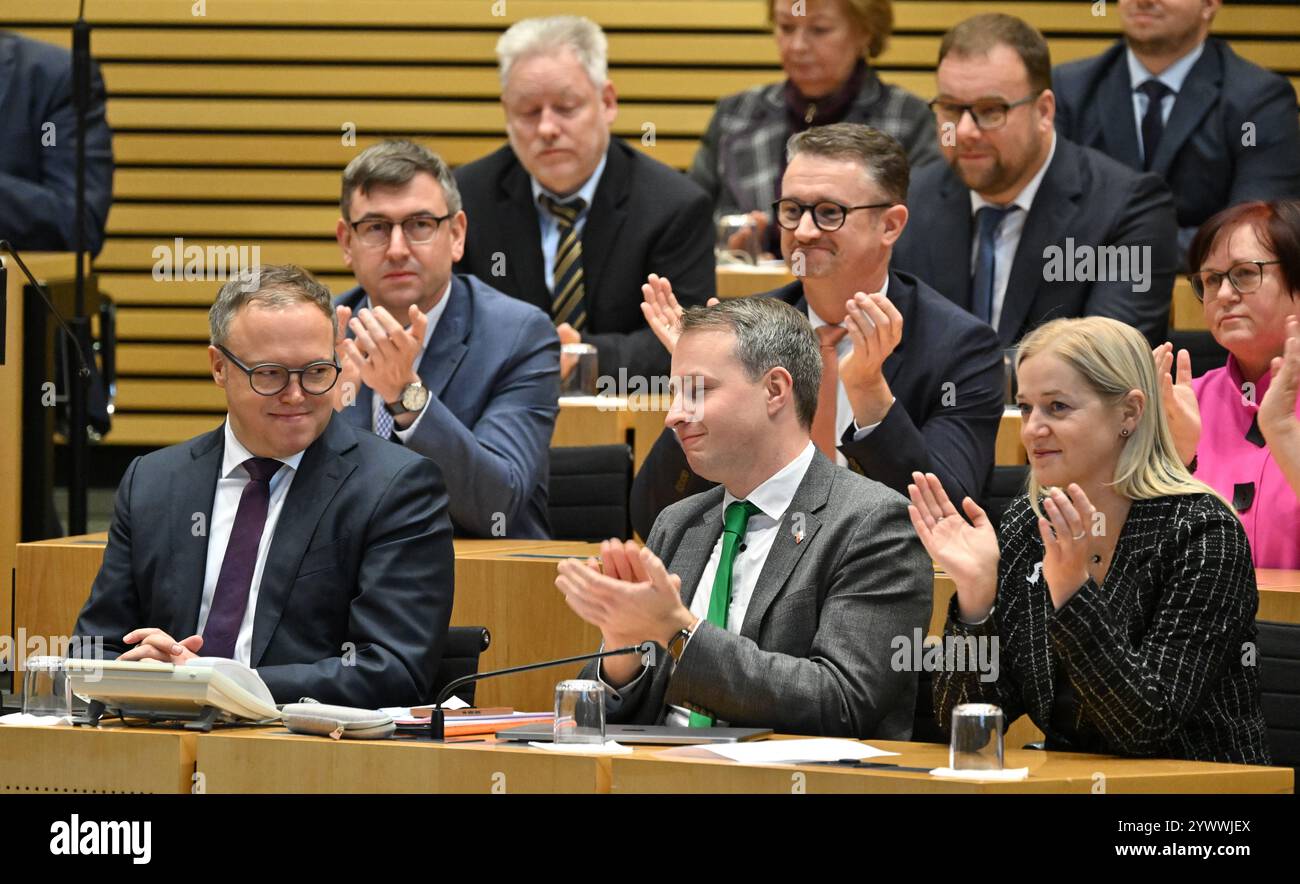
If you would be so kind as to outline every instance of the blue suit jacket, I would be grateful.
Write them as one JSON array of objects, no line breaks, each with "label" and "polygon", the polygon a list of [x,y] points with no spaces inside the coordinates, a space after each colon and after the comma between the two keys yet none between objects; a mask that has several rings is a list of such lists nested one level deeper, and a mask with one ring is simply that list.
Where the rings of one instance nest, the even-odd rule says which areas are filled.
[{"label": "blue suit jacket", "polygon": [[[1217,211],[1242,201],[1300,196],[1300,126],[1296,94],[1287,79],[1241,58],[1223,40],[1208,38],[1203,53],[1191,69],[1174,104],[1150,170],[1164,178],[1172,191],[1178,217],[1181,264],[1197,228]],[[1142,169],[1125,47],[1122,39],[1102,54],[1059,66],[1053,73],[1053,90],[1057,98],[1057,131],[1078,143],[1098,150],[1134,169]]]},{"label": "blue suit jacket", "polygon": [[[454,555],[444,487],[437,468],[426,460],[355,429],[335,415],[301,459],[267,553],[256,606],[250,662],[280,704],[308,695],[322,702],[373,708],[429,702],[452,610]],[[159,627],[177,639],[196,633],[207,559],[209,535],[195,526],[210,524],[224,448],[224,428],[134,459],[120,482],[104,561],[75,627],[75,636],[102,637],[106,658],[127,650],[121,638],[136,627]]]},{"label": "blue suit jacket", "polygon": [[[847,429],[839,445],[851,469],[906,495],[912,471],[935,472],[954,501],[969,495],[978,501],[993,464],[997,432],[1003,410],[1002,352],[992,328],[955,306],[916,277],[891,271],[887,296],[903,317],[903,338],[881,367],[896,401],[880,424],[862,440],[855,441],[852,426]],[[693,473],[671,428],[660,436],[635,478],[632,494],[633,527],[644,537],[661,511],[668,505],[714,485]],[[806,314],[802,283],[797,281],[765,295],[777,297]]]},{"label": "blue suit jacket", "polygon": [[[75,166],[76,116],[73,102],[71,56],[68,50],[0,31],[0,168],[0,238],[10,240],[17,249],[63,252],[75,248]],[[110,131],[105,118],[105,88],[97,67],[92,65],[90,103],[87,114],[86,159],[86,248],[94,255],[100,251],[112,195],[113,160]]]},{"label": "blue suit jacket", "polygon": [[[458,536],[548,538],[547,498],[549,446],[558,409],[559,381],[559,341],[553,324],[540,309],[503,294],[472,276],[454,275],[447,305],[417,371],[431,395],[425,412],[407,446],[437,463],[449,488],[451,520]],[[363,385],[354,404],[341,412],[351,424],[372,430],[372,390]],[[335,303],[356,309],[365,295],[359,286],[340,296]]]},{"label": "blue suit jacket", "polygon": [[[1165,340],[1176,262],[1176,223],[1171,196],[1161,179],[1152,174],[1135,172],[1095,150],[1081,147],[1058,134],[1055,153],[1032,204],[1011,268],[997,332],[1003,348],[1010,348],[1035,327],[1054,318],[1102,315],[1133,325],[1155,344]],[[971,310],[971,263],[973,228],[970,191],[947,163],[925,166],[914,175],[908,195],[909,221],[893,252],[892,266],[918,277],[963,308]],[[1102,247],[1139,247],[1148,256],[1149,290],[1137,292],[1132,281],[1074,279],[1075,273],[1048,280],[1046,249],[1053,247],[1076,254],[1083,248],[1096,257]]]}]

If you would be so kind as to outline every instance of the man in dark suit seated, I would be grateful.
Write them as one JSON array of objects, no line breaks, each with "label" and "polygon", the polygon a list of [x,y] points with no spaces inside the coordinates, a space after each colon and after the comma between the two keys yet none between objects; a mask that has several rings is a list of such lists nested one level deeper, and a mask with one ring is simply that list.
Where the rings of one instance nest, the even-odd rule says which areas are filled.
[{"label": "man in dark suit seated", "polygon": [[1094,148],[1132,168],[1161,175],[1172,191],[1177,214],[1180,266],[1196,231],[1213,213],[1242,201],[1300,197],[1300,122],[1295,91],[1287,79],[1239,57],[1226,42],[1208,35],[1222,0],[1118,0],[1124,37],[1101,55],[1057,66],[1052,76],[1057,103],[1056,126],[1059,133],[1077,143]]},{"label": "man in dark suit seated", "polygon": [[506,296],[470,275],[453,275],[452,266],[463,254],[467,223],[455,180],[443,160],[425,148],[409,141],[387,141],[368,148],[350,162],[343,176],[342,216],[335,230],[346,261],[360,284],[338,298],[339,326],[352,334],[339,345],[345,365],[337,404],[348,422],[394,440],[438,463],[449,489],[451,520],[458,536],[544,538],[550,536],[547,513],[548,449],[559,405],[559,344],[555,329],[539,309]]},{"label": "man in dark suit seated", "polygon": [[[75,249],[75,159],[77,124],[72,88],[72,59],[68,50],[6,32],[0,32],[0,145],[0,239],[8,240],[19,250],[68,251]],[[92,255],[100,253],[112,195],[113,161],[111,133],[105,118],[105,89],[97,66],[92,65],[86,136],[85,247]]]},{"label": "man in dark suit seated", "polygon": [[618,108],[614,86],[607,78],[607,40],[598,25],[582,17],[563,17],[521,20],[505,32],[497,46],[509,145],[456,171],[471,226],[458,268],[544,310],[557,326],[562,344],[586,342],[598,348],[599,374],[619,379],[620,372],[644,378],[665,374],[669,360],[646,326],[639,309],[641,284],[651,270],[671,276],[685,305],[703,304],[715,292],[714,230],[710,197],[689,178],[610,135]]},{"label": "man in dark suit seated", "polygon": [[774,298],[748,298],[686,311],[672,361],[673,406],[666,421],[681,439],[694,471],[722,485],[665,509],[643,547],[614,540],[602,545],[601,563],[574,559],[561,563],[556,583],[577,615],[600,629],[607,649],[653,640],[666,650],[648,674],[633,657],[610,657],[584,671],[612,688],[607,718],[616,723],[754,726],[798,734],[908,740],[912,731],[918,675],[889,663],[900,637],[919,635],[929,621],[932,601],[932,563],[908,532],[906,500],[878,483],[837,467],[811,443],[822,367],[817,337],[803,315]]},{"label": "man in dark suit seated", "polygon": [[941,150],[947,162],[920,170],[912,182],[912,220],[895,249],[894,266],[913,273],[996,329],[1003,347],[1012,347],[1030,330],[1051,318],[1108,315],[1136,327],[1155,345],[1165,339],[1176,260],[1176,229],[1172,198],[1159,176],[1134,171],[1091,148],[1082,147],[1055,132],[1049,48],[1039,31],[1013,16],[989,14],[966,19],[948,32],[941,43],[937,73],[939,96],[931,102],[938,124]]},{"label": "man in dark suit seated", "polygon": [[103,564],[77,621],[75,635],[95,640],[118,659],[181,662],[196,656],[233,658],[257,670],[278,704],[309,696],[326,703],[376,707],[427,702],[440,660],[453,600],[453,553],[446,494],[438,468],[428,460],[353,427],[333,412],[333,389],[339,374],[330,292],[299,267],[268,265],[224,284],[210,312],[212,376],[226,394],[228,417],[221,428],[133,460],[120,484]]},{"label": "man in dark suit seated", "polygon": [[[821,341],[825,369],[812,439],[827,457],[904,494],[914,469],[936,472],[955,496],[979,499],[994,459],[995,440],[1004,402],[1002,352],[994,332],[916,277],[890,269],[892,247],[909,221],[908,162],[901,144],[886,133],[858,124],[833,124],[794,135],[787,146],[788,163],[776,212],[787,262],[798,281],[770,293],[807,316]],[[664,506],[711,485],[693,472],[674,434],[667,431],[657,442],[637,475],[632,493],[634,522],[642,537]],[[677,314],[668,281],[653,278],[644,291],[650,324],[671,351],[675,339]]]}]

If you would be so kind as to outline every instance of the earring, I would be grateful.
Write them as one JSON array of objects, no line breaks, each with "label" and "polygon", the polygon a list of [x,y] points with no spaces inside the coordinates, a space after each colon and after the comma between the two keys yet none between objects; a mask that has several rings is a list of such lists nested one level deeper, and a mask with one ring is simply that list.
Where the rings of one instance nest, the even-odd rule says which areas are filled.
[{"label": "earring", "polygon": [[1126,438],[1130,435],[1130,431],[1126,428],[1122,428],[1120,432],[1121,437]]}]

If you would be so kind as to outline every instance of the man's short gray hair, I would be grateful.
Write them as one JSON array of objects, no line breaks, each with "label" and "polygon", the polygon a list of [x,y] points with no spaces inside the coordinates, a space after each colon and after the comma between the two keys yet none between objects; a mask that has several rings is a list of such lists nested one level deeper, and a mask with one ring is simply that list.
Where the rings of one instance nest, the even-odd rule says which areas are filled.
[{"label": "man's short gray hair", "polygon": [[557,16],[521,20],[504,32],[496,44],[500,81],[504,91],[511,69],[516,62],[528,57],[558,55],[565,49],[572,51],[585,70],[591,82],[598,90],[603,88],[608,78],[608,41],[602,29],[590,19],[579,16]]},{"label": "man's short gray hair", "polygon": [[711,307],[693,307],[682,313],[681,334],[697,331],[731,331],[736,337],[735,354],[751,381],[757,381],[773,368],[780,365],[791,374],[797,416],[801,425],[810,428],[816,411],[823,364],[818,340],[806,316],[778,299],[770,297],[748,297],[723,301]]},{"label": "man's short gray hair", "polygon": [[850,159],[862,165],[871,181],[884,192],[886,198],[898,204],[906,204],[910,173],[907,154],[899,141],[884,131],[859,123],[837,123],[810,128],[792,135],[787,142],[787,163],[800,154],[833,159]]},{"label": "man's short gray hair", "polygon": [[400,187],[408,183],[419,173],[427,173],[436,179],[442,190],[448,211],[453,215],[461,210],[462,202],[456,182],[449,167],[441,157],[424,146],[412,141],[400,139],[387,139],[364,150],[350,161],[343,173],[340,207],[344,221],[351,221],[350,210],[351,196],[358,190],[366,196],[374,185]]},{"label": "man's short gray hair", "polygon": [[242,307],[253,302],[276,309],[282,309],[295,303],[308,303],[316,305],[329,320],[335,337],[337,337],[337,321],[330,291],[306,270],[296,265],[261,265],[240,273],[223,284],[209,312],[210,341],[212,345],[223,345],[227,341],[231,325],[236,314]]}]

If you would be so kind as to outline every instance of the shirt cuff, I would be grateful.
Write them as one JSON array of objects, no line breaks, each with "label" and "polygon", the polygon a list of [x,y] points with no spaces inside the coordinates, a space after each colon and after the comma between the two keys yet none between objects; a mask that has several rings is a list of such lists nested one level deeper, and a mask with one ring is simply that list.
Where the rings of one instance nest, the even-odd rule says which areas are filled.
[{"label": "shirt cuff", "polygon": [[[865,427],[858,426],[856,419],[852,422],[853,429],[853,441],[860,441],[868,436],[883,423],[884,419],[882,419]],[[891,410],[893,405],[896,401],[896,397],[892,397],[890,405]]]}]

